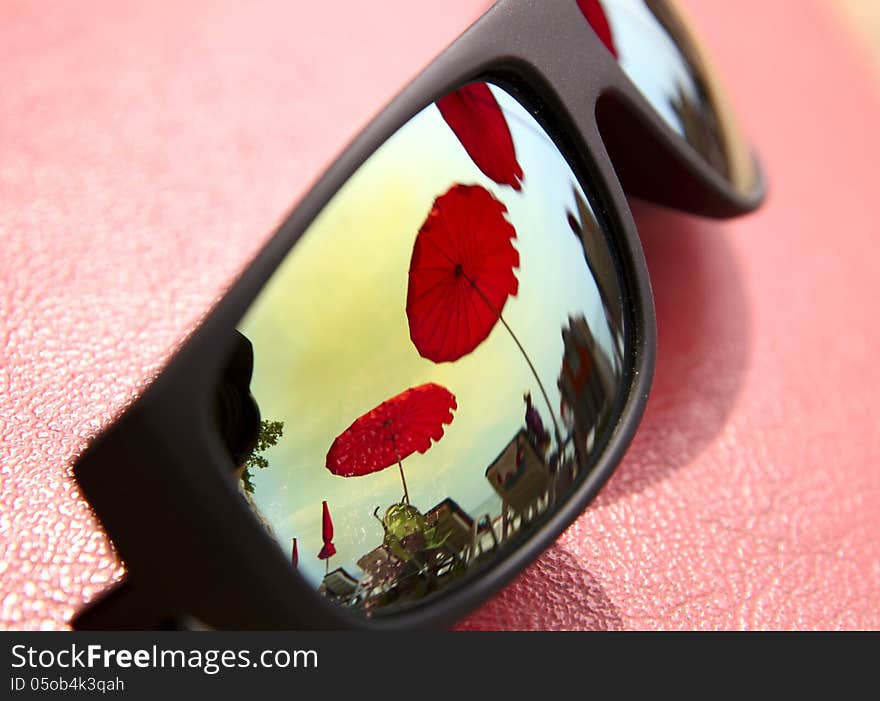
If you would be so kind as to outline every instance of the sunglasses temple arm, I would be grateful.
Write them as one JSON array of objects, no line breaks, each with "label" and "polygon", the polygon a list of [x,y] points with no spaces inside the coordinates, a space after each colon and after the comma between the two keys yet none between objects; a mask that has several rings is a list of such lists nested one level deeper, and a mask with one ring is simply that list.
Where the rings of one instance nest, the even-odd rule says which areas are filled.
[{"label": "sunglasses temple arm", "polygon": [[153,598],[144,594],[134,586],[130,578],[127,577],[105,591],[96,599],[77,612],[71,622],[71,627],[78,631],[145,630],[181,630],[187,628],[182,620],[157,607]]},{"label": "sunglasses temple arm", "polygon": [[[150,581],[143,581],[138,572],[160,572],[163,564],[172,571],[176,571],[173,548],[156,548],[157,543],[174,543],[174,530],[169,531],[171,520],[161,518],[161,510],[179,510],[179,505],[162,500],[175,496],[176,492],[165,487],[154,466],[162,460],[170,462],[170,456],[163,455],[158,441],[136,405],[124,414],[81,455],[73,469],[76,480],[128,570],[123,578],[75,613],[71,621],[73,630],[183,630],[201,626],[186,614],[187,609],[177,606]],[[144,552],[153,554],[145,560]]]}]

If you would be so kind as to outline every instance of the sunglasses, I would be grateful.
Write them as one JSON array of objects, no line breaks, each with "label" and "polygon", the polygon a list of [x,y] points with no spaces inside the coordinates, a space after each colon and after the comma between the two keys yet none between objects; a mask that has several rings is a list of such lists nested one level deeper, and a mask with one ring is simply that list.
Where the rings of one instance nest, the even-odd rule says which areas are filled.
[{"label": "sunglasses", "polygon": [[653,373],[656,338],[653,302],[642,249],[624,193],[696,214],[726,218],[755,210],[765,194],[760,169],[737,129],[710,64],[679,9],[669,0],[501,0],[431,64],[343,152],[135,404],[90,444],[74,467],[75,477],[126,565],[126,578],[74,616],[75,629],[166,628],[190,624],[218,628],[338,628],[405,629],[443,626],[484,600],[540,554],[585,508],[621,460],[643,413]]}]

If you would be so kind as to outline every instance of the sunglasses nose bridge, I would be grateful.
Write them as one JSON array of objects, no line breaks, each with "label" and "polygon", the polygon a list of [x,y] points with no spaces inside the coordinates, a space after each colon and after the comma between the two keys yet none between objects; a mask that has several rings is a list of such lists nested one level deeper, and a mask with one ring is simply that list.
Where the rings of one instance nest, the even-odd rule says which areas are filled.
[{"label": "sunglasses nose bridge", "polygon": [[627,192],[661,204],[707,216],[728,217],[752,211],[762,202],[765,186],[761,169],[742,134],[722,82],[690,19],[675,0],[645,0],[639,3],[622,0],[579,0],[579,4],[593,9],[584,16],[595,26],[591,14],[600,13],[605,22],[593,30],[602,40],[604,52],[616,64],[599,96],[597,109],[603,137]]},{"label": "sunglasses nose bridge", "polygon": [[[527,83],[542,83],[542,93],[558,95],[549,111],[560,114],[569,106],[569,117],[582,133],[599,130],[607,152],[625,191],[656,203],[705,216],[728,218],[755,210],[764,198],[765,184],[762,171],[741,136],[720,81],[708,57],[676,3],[659,1],[628,3],[617,0],[554,2],[552,15],[543,26],[532,25],[528,31],[553,33],[551,41],[535,41],[524,35],[515,44],[529,47],[521,59],[527,73]],[[498,3],[510,13],[523,3]],[[604,18],[597,31],[596,11]],[[531,73],[530,66],[540,66],[540,75]],[[656,58],[645,59],[648,50],[657,54]]]}]

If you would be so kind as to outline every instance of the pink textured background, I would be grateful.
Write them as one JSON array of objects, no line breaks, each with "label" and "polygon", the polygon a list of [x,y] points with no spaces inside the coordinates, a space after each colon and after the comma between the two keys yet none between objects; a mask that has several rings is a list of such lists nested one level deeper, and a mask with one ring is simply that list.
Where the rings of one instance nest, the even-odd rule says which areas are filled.
[{"label": "pink textured background", "polygon": [[[359,3],[119,3],[105,0],[44,6],[7,0],[0,10],[0,627],[63,628],[74,610],[122,572],[69,476],[69,464],[91,434],[129,402],[289,207],[360,126],[479,13],[484,1]],[[642,428],[624,462],[599,499],[530,570],[461,624],[461,628],[880,628],[880,364],[880,281],[874,250],[880,231],[874,166],[880,161],[880,102],[863,58],[850,49],[842,32],[812,2],[690,0],[686,3],[717,59],[745,125],[761,152],[773,189],[763,212],[733,223],[708,222],[638,205],[636,212],[656,293],[660,341],[655,387]]]}]

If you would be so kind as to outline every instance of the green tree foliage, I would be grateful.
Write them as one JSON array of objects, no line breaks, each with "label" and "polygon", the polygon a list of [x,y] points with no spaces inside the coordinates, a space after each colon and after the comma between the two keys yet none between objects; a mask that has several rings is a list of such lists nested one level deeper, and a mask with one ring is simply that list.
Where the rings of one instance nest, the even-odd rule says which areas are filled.
[{"label": "green tree foliage", "polygon": [[278,440],[282,437],[284,424],[282,421],[271,421],[263,420],[260,425],[260,429],[256,446],[246,461],[242,475],[242,479],[245,491],[251,494],[255,493],[252,479],[252,469],[267,467],[269,463],[262,453],[277,444]]}]

